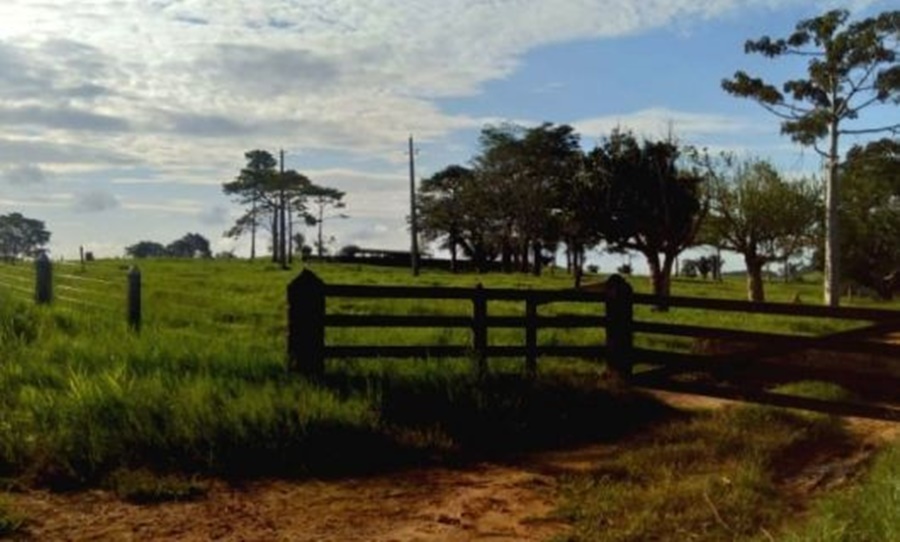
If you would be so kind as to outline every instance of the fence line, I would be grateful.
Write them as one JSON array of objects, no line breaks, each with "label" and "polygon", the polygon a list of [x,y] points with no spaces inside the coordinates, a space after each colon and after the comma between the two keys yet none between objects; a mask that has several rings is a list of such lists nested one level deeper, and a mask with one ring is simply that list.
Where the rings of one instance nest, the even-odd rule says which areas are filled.
[{"label": "fence line", "polygon": [[63,279],[70,279],[78,281],[82,281],[108,285],[115,285],[115,283],[108,280],[91,277],[86,277],[77,275],[69,274],[58,273],[56,276]]},{"label": "fence line", "polygon": [[[323,375],[325,359],[388,357],[410,358],[473,357],[482,371],[489,356],[524,356],[527,373],[533,375],[539,355],[604,359],[612,373],[632,383],[682,386],[683,382],[669,380],[687,371],[742,375],[741,385],[756,386],[782,377],[831,380],[849,385],[868,384],[867,393],[882,394],[887,389],[900,387],[900,345],[868,340],[872,336],[900,330],[900,311],[851,307],[837,308],[781,303],[767,303],[680,297],[665,298],[643,294],[633,294],[629,285],[617,274],[610,277],[601,291],[587,292],[572,290],[524,290],[468,288],[338,285],[325,284],[310,271],[305,271],[288,286],[288,368],[315,377]],[[753,314],[768,314],[874,322],[867,327],[821,336],[795,335],[653,321],[635,321],[634,305],[662,306]],[[464,345],[354,345],[324,344],[326,328],[471,328],[471,343]],[[342,314],[327,311],[327,300],[336,297],[431,300],[449,299],[470,301],[472,309],[469,316],[420,315]],[[723,341],[730,348],[725,354],[699,354],[634,347],[635,335],[659,335]],[[605,343],[592,345],[537,345],[538,330],[549,328],[593,328],[604,331]],[[808,350],[875,355],[861,374],[858,362],[831,367],[814,357],[812,364],[782,362],[785,356]],[[604,316],[538,316],[538,305],[559,302],[604,303]],[[525,331],[525,345],[489,346],[489,328],[516,327]],[[488,316],[488,300],[520,301],[525,303],[525,316]],[[634,374],[635,363],[658,367]],[[889,419],[900,419],[899,409],[890,409]],[[886,410],[875,408],[872,412],[884,418]],[[763,397],[750,389],[747,397]]]}]

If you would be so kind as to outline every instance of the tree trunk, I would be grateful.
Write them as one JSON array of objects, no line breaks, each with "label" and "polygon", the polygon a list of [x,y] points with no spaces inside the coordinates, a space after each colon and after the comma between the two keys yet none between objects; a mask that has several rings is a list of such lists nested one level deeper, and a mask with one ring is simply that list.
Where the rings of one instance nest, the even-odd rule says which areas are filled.
[{"label": "tree trunk", "polygon": [[451,273],[457,273],[457,246],[456,242],[451,240],[449,246],[451,259],[450,266]]},{"label": "tree trunk", "polygon": [[839,233],[838,210],[840,205],[839,201],[838,178],[839,155],[837,121],[833,120],[829,125],[830,145],[828,156],[828,173],[826,185],[826,231],[825,254],[824,299],[826,305],[834,307],[840,306],[840,270]]},{"label": "tree trunk", "polygon": [[747,270],[747,277],[748,297],[749,301],[756,302],[763,302],[765,299],[763,277],[762,275],[764,263],[761,259],[751,256],[745,256],[745,262]]},{"label": "tree trunk", "polygon": [[288,229],[287,236],[288,258],[288,263],[291,264],[293,263],[294,246],[293,235],[293,213],[288,211]]},{"label": "tree trunk", "polygon": [[278,215],[277,208],[273,211],[271,227],[272,225],[272,263],[278,263],[279,240],[278,229]]},{"label": "tree trunk", "polygon": [[[323,233],[323,208],[324,207],[320,206],[319,211],[318,223],[317,244],[317,254],[320,259],[324,256]],[[410,257],[413,257],[412,253]]]},{"label": "tree trunk", "polygon": [[673,262],[671,258],[666,257],[661,266],[658,253],[644,253],[650,271],[653,290],[653,295],[663,298],[659,304],[653,309],[659,311],[668,311],[668,306],[664,299],[669,297],[670,291],[670,278]]},{"label": "tree trunk", "polygon": [[256,255],[256,223],[257,219],[256,212],[256,201],[254,198],[252,205],[251,214],[252,218],[251,223],[251,251],[250,255],[251,261],[255,259]]},{"label": "tree trunk", "polygon": [[534,241],[532,245],[533,259],[533,265],[532,270],[534,276],[539,277],[541,274],[543,262],[542,261],[542,243],[539,241]]}]

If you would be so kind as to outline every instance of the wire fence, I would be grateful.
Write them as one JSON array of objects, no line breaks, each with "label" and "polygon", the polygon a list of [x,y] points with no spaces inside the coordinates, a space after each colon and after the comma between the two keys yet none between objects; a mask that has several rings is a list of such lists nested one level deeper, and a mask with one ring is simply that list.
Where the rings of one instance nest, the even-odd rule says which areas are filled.
[{"label": "wire fence", "polygon": [[[55,308],[75,312],[81,316],[115,325],[128,324],[137,331],[145,320],[155,331],[195,342],[208,341],[220,334],[238,334],[242,336],[265,334],[282,337],[286,329],[285,302],[278,304],[270,311],[254,310],[246,305],[246,299],[237,297],[232,301],[213,290],[181,290],[158,281],[144,281],[139,271],[134,284],[136,267],[85,266],[69,263],[53,262],[49,288],[52,292],[48,304]],[[12,299],[22,302],[40,303],[40,261],[21,263],[0,263],[0,291],[6,291]]]}]

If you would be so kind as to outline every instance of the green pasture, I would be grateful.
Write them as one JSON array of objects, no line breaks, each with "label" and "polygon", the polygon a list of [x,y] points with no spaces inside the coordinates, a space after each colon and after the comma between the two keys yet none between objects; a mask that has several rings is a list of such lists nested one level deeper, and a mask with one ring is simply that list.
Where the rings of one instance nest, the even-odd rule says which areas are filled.
[{"label": "green pasture", "polygon": [[[30,300],[34,272],[28,264],[0,265],[0,478],[16,484],[69,488],[90,485],[127,486],[127,472],[182,476],[335,475],[451,458],[482,457],[603,439],[616,439],[642,428],[729,424],[728,420],[690,421],[641,394],[604,387],[601,362],[563,359],[540,359],[538,379],[522,379],[523,360],[492,360],[488,376],[476,374],[471,360],[356,360],[329,362],[325,379],[314,383],[285,372],[286,286],[298,273],[260,262],[204,260],[142,260],[143,324],[140,334],[129,330],[125,320],[126,261],[110,260],[78,265],[55,263],[55,303],[38,307]],[[318,264],[310,268],[328,283],[523,288],[569,288],[572,278],[558,270],[545,276],[453,274],[427,270],[414,279],[407,270],[354,265]],[[638,306],[636,318],[814,335],[857,324],[816,319],[707,313],[676,308],[665,314]],[[325,338],[329,344],[469,344],[468,330],[428,329],[332,329]],[[472,305],[463,301],[397,301],[341,299],[330,301],[327,310],[340,313],[468,315]],[[639,537],[604,538],[580,523],[596,516],[583,506],[594,481],[572,481],[562,513],[577,526],[573,532],[576,540],[635,539]],[[675,279],[674,295],[743,299],[744,281],[709,282],[696,279]],[[816,302],[822,294],[819,282],[767,284],[769,300]],[[602,330],[541,330],[538,341],[547,344],[601,344]],[[562,303],[540,307],[541,314],[602,314],[602,305]],[[641,336],[641,344],[655,348],[690,349],[690,341]],[[525,334],[517,330],[491,330],[491,344],[522,344]],[[488,313],[496,315],[524,314],[522,303],[490,302]],[[774,444],[758,444],[760,458],[794,442],[786,429]],[[688,446],[667,443],[659,453],[688,453],[700,463],[706,456]],[[752,429],[770,426],[765,417],[747,422],[747,434],[730,436],[751,447]],[[0,531],[19,522],[0,499]],[[783,423],[815,432],[822,422],[799,417]],[[895,476],[897,453],[889,453],[882,471]],[[649,292],[646,277],[629,279],[637,291]],[[738,497],[736,506],[753,506],[753,498]],[[743,528],[735,533],[752,538],[761,533]],[[785,512],[769,511],[776,526]],[[765,479],[766,462],[756,464]],[[193,486],[169,493],[191,493]],[[885,497],[897,504],[900,495]]]}]

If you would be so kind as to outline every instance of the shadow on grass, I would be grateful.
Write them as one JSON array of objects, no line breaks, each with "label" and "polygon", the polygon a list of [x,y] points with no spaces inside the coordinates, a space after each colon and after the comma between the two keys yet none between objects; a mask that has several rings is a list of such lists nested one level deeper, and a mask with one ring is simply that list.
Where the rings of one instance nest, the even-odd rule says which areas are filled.
[{"label": "shadow on grass", "polygon": [[381,427],[404,447],[422,452],[428,457],[447,462],[492,458],[525,451],[548,450],[591,442],[610,441],[635,432],[651,424],[672,419],[678,412],[648,395],[611,386],[595,377],[567,377],[559,375],[530,379],[517,375],[498,374],[480,378],[468,375],[422,378],[387,375],[378,378],[331,375],[326,384],[347,394],[364,387],[377,399]]}]

